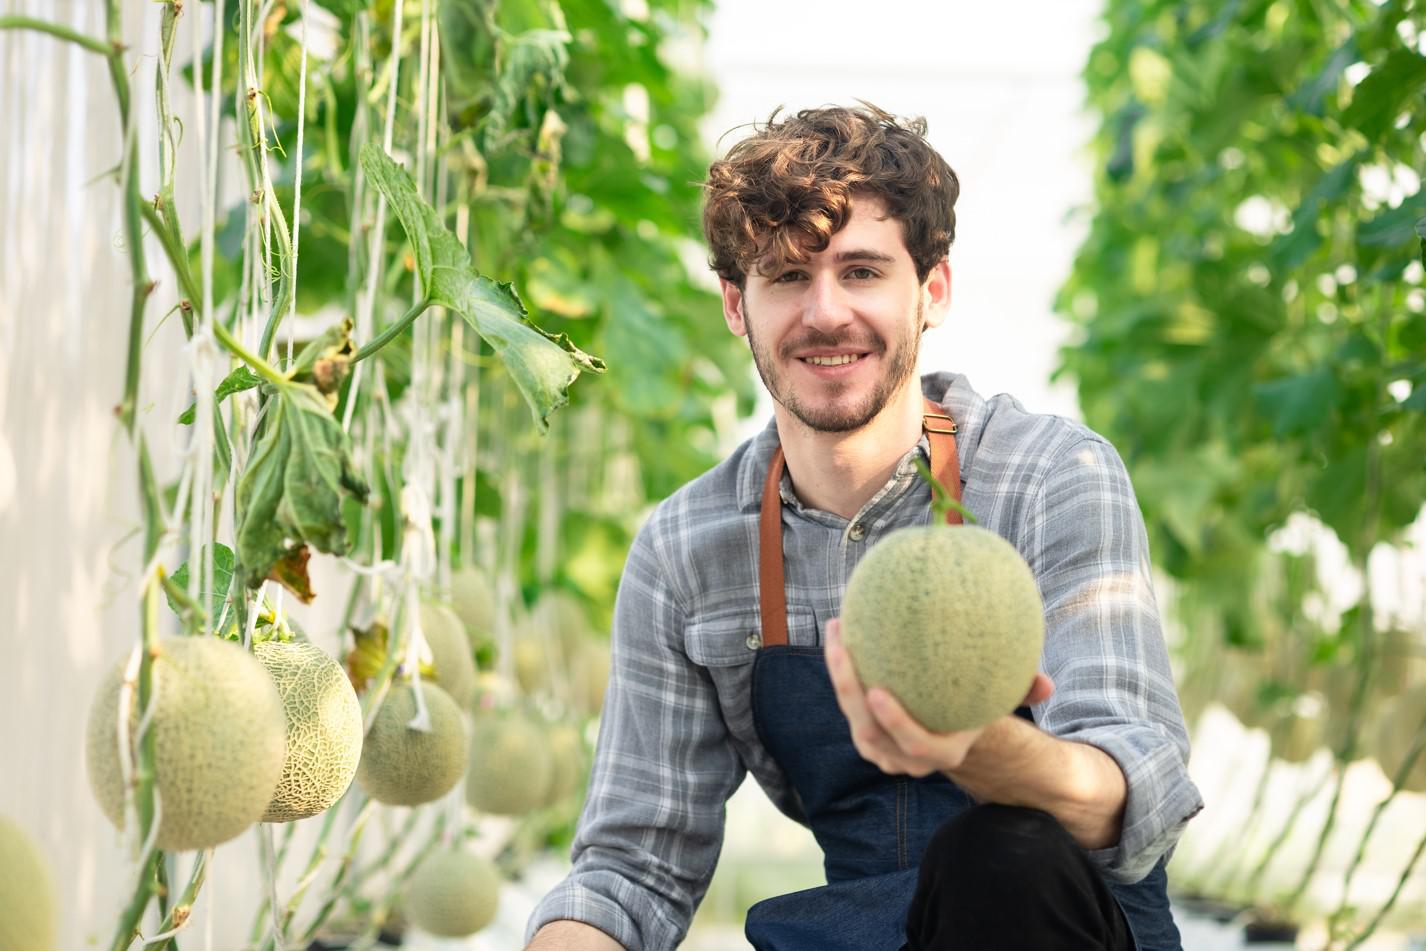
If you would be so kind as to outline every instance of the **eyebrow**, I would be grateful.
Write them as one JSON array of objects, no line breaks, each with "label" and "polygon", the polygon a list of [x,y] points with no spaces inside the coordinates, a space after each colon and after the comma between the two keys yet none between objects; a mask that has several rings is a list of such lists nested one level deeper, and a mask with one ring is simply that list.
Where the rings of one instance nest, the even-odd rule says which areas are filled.
[{"label": "eyebrow", "polygon": [[882,252],[869,249],[856,249],[839,252],[834,259],[837,263],[845,263],[853,261],[867,261],[879,263],[893,263],[895,259],[891,256]]}]

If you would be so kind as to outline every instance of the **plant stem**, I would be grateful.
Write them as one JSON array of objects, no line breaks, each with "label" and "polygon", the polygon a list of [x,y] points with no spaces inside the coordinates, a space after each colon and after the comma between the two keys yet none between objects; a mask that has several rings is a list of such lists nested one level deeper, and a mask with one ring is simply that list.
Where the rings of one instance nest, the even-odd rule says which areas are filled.
[{"label": "plant stem", "polygon": [[432,305],[428,298],[417,303],[405,312],[400,319],[386,328],[375,338],[357,351],[350,362],[356,363],[374,354],[398,336]]},{"label": "plant stem", "polygon": [[233,354],[246,362],[252,369],[271,383],[278,386],[286,385],[289,381],[288,377],[278,371],[264,360],[247,350],[235,336],[220,321],[214,321],[213,326],[215,335],[219,342]]},{"label": "plant stem", "polygon": [[[184,926],[191,915],[194,901],[206,878],[207,865],[213,854],[212,848],[201,852],[197,858],[187,884],[170,911],[163,919],[158,929],[160,934]],[[164,951],[172,945],[174,951],[178,951],[175,939],[171,937],[150,946],[151,951]]]},{"label": "plant stem", "polygon": [[110,44],[72,29],[64,25],[26,16],[14,15],[2,15],[0,19],[0,29],[26,29],[48,34],[57,38],[74,43],[85,49],[105,57],[111,57],[117,52]]},{"label": "plant stem", "polygon": [[1364,930],[1355,937],[1345,950],[1352,951],[1362,945],[1375,931],[1394,906],[1421,857],[1426,851],[1426,836],[1419,841],[1412,856],[1404,868],[1391,895],[1386,902],[1377,912]]},{"label": "plant stem", "polygon": [[1419,724],[1412,746],[1392,777],[1393,786],[1391,792],[1375,807],[1344,876],[1342,897],[1338,907],[1328,919],[1333,931],[1347,918],[1350,886],[1363,858],[1370,839],[1381,816],[1401,791],[1417,761],[1426,749],[1426,719]]}]

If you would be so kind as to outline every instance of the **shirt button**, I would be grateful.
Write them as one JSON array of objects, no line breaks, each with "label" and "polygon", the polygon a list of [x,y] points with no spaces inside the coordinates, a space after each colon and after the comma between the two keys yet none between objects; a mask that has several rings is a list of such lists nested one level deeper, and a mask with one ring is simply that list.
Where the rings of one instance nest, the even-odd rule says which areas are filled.
[{"label": "shirt button", "polygon": [[762,642],[759,633],[753,633],[748,635],[745,641],[745,646],[750,650],[759,650]]},{"label": "shirt button", "polygon": [[849,536],[853,541],[860,541],[864,538],[866,531],[862,523],[855,523],[850,527]]}]

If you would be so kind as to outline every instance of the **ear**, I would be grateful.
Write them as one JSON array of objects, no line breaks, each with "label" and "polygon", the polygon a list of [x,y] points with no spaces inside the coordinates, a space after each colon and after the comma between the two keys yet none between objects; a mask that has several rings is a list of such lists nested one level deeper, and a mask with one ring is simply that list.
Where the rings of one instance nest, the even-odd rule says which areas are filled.
[{"label": "ear", "polygon": [[747,336],[746,320],[743,297],[743,291],[734,283],[721,277],[719,279],[723,305],[723,315],[728,328],[735,336]]},{"label": "ear", "polygon": [[932,268],[922,286],[924,305],[924,330],[939,326],[945,320],[949,310],[952,284],[951,271],[948,259],[944,259]]}]

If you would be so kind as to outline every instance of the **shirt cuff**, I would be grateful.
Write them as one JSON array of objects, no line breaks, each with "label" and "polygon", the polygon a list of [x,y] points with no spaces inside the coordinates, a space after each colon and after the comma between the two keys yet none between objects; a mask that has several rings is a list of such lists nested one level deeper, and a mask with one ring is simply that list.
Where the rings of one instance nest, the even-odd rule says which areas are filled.
[{"label": "shirt cuff", "polygon": [[1114,759],[1125,776],[1127,791],[1119,843],[1113,846],[1086,852],[1108,881],[1128,885],[1139,881],[1173,848],[1189,820],[1203,808],[1202,796],[1190,778],[1177,745],[1150,726],[1127,730],[1121,725],[1089,728],[1061,738],[1094,746]]},{"label": "shirt cuff", "polygon": [[[628,951],[644,951],[646,944],[644,932],[634,914],[611,895],[630,887],[611,872],[574,872],[546,895],[535,907],[526,925],[526,943],[532,940],[539,928],[553,921],[570,920],[585,923],[609,935]],[[652,903],[646,900],[648,915],[658,918]],[[658,947],[657,938],[650,936],[648,947]]]}]

